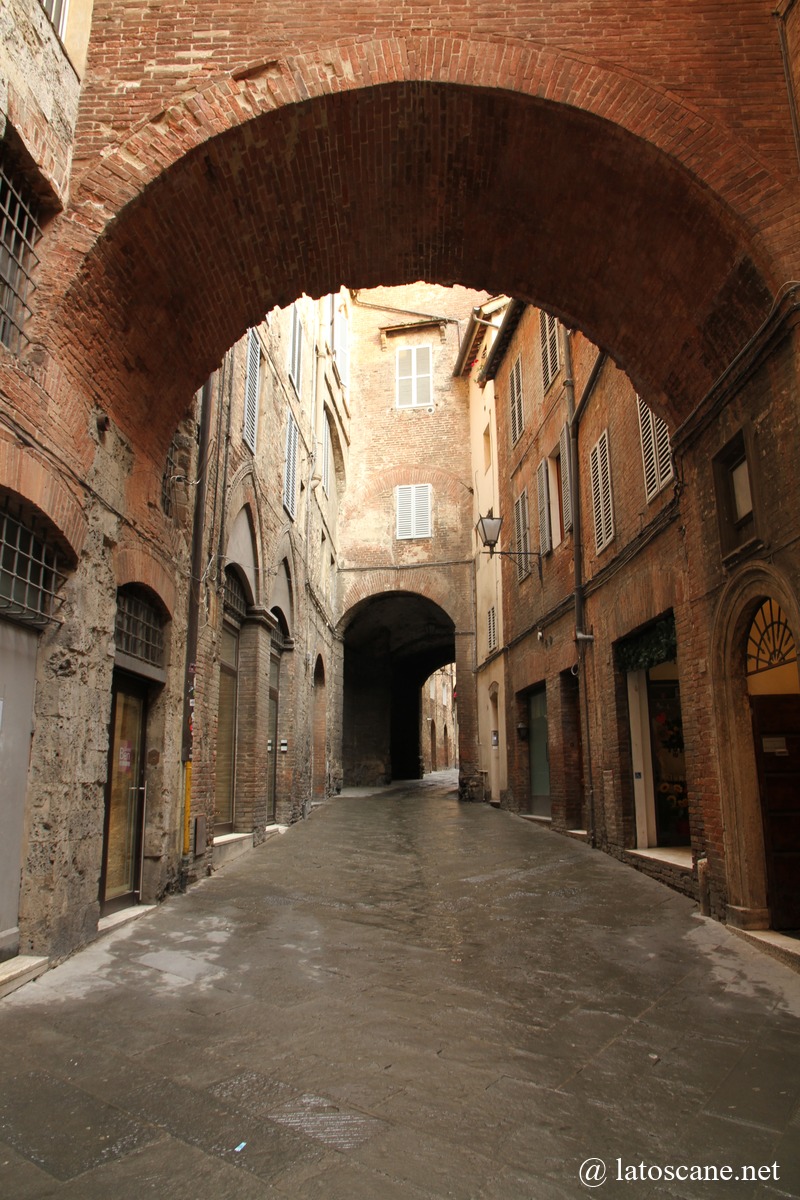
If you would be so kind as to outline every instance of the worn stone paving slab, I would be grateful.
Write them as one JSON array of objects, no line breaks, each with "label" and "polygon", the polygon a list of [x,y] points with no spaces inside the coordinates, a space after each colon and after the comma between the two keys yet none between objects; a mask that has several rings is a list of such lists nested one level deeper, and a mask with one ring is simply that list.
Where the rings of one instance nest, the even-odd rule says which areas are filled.
[{"label": "worn stone paving slab", "polygon": [[[594,1194],[691,1199],[713,1195],[765,1200],[800,1196],[800,977],[697,913],[692,902],[598,852],[483,805],[460,805],[440,780],[332,801],[303,822],[141,919],[112,933],[0,1003],[0,1197],[16,1200],[125,1200],[159,1194],[182,1200],[281,1197],[285,1200],[444,1200],[568,1200],[591,1193],[579,1181],[579,1166],[592,1155],[605,1159],[610,1177]],[[780,1164],[780,1178],[766,1182],[680,1183],[653,1176],[627,1184],[612,1179],[616,1163]]]}]

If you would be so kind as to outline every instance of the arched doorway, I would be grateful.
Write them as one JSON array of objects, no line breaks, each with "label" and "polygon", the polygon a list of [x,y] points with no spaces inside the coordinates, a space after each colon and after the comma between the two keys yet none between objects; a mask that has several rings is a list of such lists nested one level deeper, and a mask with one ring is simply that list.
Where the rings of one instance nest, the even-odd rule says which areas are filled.
[{"label": "arched doorway", "polygon": [[325,799],[327,792],[327,696],[324,664],[321,656],[317,656],[313,680],[312,754],[312,803],[320,803]]},{"label": "arched doorway", "polygon": [[437,747],[437,732],[435,719],[431,718],[430,723],[430,768],[431,772],[435,772],[438,768]]},{"label": "arched doorway", "polygon": [[747,688],[752,715],[754,746],[763,824],[767,895],[771,926],[780,930],[800,930],[800,678],[798,674],[796,642],[784,611],[776,600],[768,597],[756,609],[748,633],[746,651]]}]

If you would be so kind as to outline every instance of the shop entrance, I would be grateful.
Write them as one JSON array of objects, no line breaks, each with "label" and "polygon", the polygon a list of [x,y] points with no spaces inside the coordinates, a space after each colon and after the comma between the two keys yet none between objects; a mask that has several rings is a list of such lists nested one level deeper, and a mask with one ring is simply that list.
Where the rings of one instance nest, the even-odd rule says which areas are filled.
[{"label": "shop entrance", "polygon": [[147,686],[130,676],[115,672],[112,699],[112,734],[106,794],[106,808],[100,900],[103,913],[138,902],[141,878],[142,838],[145,808],[144,753],[147,707]]}]

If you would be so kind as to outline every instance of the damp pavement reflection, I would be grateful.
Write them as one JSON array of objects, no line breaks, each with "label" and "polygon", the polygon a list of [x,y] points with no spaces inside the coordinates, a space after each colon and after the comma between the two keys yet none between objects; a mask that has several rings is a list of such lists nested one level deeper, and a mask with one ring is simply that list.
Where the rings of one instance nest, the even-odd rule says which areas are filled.
[{"label": "damp pavement reflection", "polygon": [[[174,1200],[277,1197],[372,1200],[454,1197],[458,1200],[544,1200],[588,1195],[598,1178],[581,1181],[581,1165],[600,1159],[608,1173],[599,1194],[620,1195],[619,1166],[648,1164],[648,1172],[629,1185],[631,1196],[800,1196],[800,976],[699,915],[693,902],[594,850],[488,806],[458,803],[455,773],[441,772],[418,783],[344,794],[314,811],[311,817],[151,913],[111,933],[0,1003],[0,1196],[21,1200],[67,1197],[82,1200],[168,1195]],[[778,1175],[716,1184],[666,1176],[668,1164],[778,1168]]]}]

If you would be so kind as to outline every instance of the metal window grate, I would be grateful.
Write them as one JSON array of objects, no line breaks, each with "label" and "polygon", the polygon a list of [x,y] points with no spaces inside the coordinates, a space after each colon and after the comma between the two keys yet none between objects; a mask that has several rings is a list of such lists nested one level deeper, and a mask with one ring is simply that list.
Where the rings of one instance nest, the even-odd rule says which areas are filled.
[{"label": "metal window grate", "polygon": [[131,589],[122,589],[118,592],[115,628],[115,644],[119,651],[157,667],[163,666],[164,651],[163,620],[156,606]]},{"label": "metal window grate", "polygon": [[63,34],[68,0],[40,0],[43,9],[51,22],[60,38]]},{"label": "metal window grate", "polygon": [[225,575],[224,598],[224,608],[240,620],[246,617],[248,604],[244,588],[235,571],[228,569]]},{"label": "metal window grate", "polygon": [[52,619],[56,604],[56,593],[62,582],[57,569],[58,565],[56,552],[5,508],[0,513],[0,614],[43,628]]},{"label": "metal window grate", "polygon": [[35,246],[41,234],[35,203],[19,183],[12,180],[8,157],[0,145],[0,341],[15,353],[19,353],[27,341],[22,328],[31,311],[29,301],[34,290],[33,273],[39,261],[35,251]]}]

